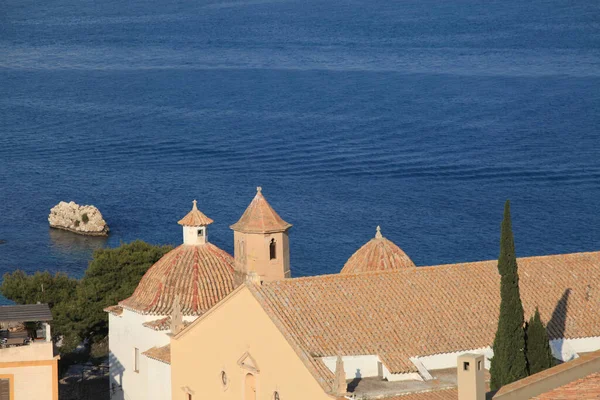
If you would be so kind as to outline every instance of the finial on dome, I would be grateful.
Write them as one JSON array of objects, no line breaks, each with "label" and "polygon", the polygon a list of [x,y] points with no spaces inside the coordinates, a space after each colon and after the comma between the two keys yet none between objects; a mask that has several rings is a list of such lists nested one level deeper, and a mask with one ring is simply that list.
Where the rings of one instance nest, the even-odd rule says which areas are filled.
[{"label": "finial on dome", "polygon": [[194,199],[193,202],[193,210],[197,210],[197,200]]},{"label": "finial on dome", "polygon": [[375,238],[382,238],[381,229],[379,225],[376,228],[376,233]]},{"label": "finial on dome", "polygon": [[257,193],[261,193],[262,192],[262,188],[263,187],[259,186],[257,188]]}]

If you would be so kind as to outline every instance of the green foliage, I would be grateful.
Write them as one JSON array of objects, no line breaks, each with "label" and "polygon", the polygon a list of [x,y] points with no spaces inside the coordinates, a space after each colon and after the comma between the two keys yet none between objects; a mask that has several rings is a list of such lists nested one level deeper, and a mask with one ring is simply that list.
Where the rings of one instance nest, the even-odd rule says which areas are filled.
[{"label": "green foliage", "polygon": [[501,234],[500,253],[498,263],[498,270],[501,276],[501,296],[500,313],[497,330],[493,345],[494,355],[491,361],[491,389],[496,390],[505,385],[528,376],[525,351],[524,312],[520,297],[517,261],[516,260],[514,241],[511,224],[510,209],[510,203],[507,199],[505,205],[504,216],[501,228]]},{"label": "green foliage", "polygon": [[28,275],[24,272],[20,270],[16,270],[12,273],[5,273],[0,288],[0,293],[9,299],[19,304],[34,304],[38,302],[47,303],[52,307],[57,303],[64,302],[72,299],[75,294],[79,282],[75,279],[69,278],[66,274],[60,273],[53,275],[48,272],[37,272],[32,275]]},{"label": "green foliage", "polygon": [[[0,289],[0,293],[17,304],[48,303],[51,308],[53,317],[52,328],[54,339],[63,338],[63,346],[59,349],[63,355],[70,352],[85,339],[91,339],[92,344],[101,341],[108,335],[108,317],[102,309],[130,296],[146,271],[165,254],[173,248],[169,246],[153,246],[141,241],[136,241],[113,249],[102,249],[95,251],[84,276],[81,280],[72,279],[61,273],[53,275],[48,272],[37,272],[31,276],[19,270],[4,275]],[[98,355],[103,350],[100,345],[95,351]]]},{"label": "green foliage", "polygon": [[114,305],[132,294],[145,272],[165,254],[173,248],[169,246],[153,246],[142,241],[136,241],[129,244],[124,244],[117,248],[96,250],[78,289],[78,300],[82,309],[81,318],[85,332],[94,340],[100,340],[108,334],[108,318],[103,309],[109,306]]},{"label": "green foliage", "polygon": [[18,304],[34,304],[38,302],[49,304],[53,314],[52,331],[55,339],[65,334],[67,340],[78,342],[75,337],[69,337],[73,335],[72,324],[64,313],[63,309],[65,305],[70,304],[76,295],[79,282],[75,279],[69,278],[66,274],[60,273],[53,275],[48,272],[37,272],[32,275],[28,275],[24,272],[20,270],[16,270],[12,273],[6,273],[0,286],[0,293],[7,298]]},{"label": "green foliage", "polygon": [[92,363],[96,364],[96,365],[100,364],[103,360],[109,353],[108,342],[108,337],[106,337],[101,340],[92,344],[90,350],[90,355]]},{"label": "green foliage", "polygon": [[555,365],[555,360],[552,354],[549,344],[549,339],[544,324],[542,323],[538,309],[536,308],[535,314],[531,318],[526,327],[526,353],[529,371],[529,374],[535,374],[551,367]]},{"label": "green foliage", "polygon": [[88,213],[83,213],[82,216],[82,220],[84,224],[87,224],[89,222],[89,218],[87,214]]}]

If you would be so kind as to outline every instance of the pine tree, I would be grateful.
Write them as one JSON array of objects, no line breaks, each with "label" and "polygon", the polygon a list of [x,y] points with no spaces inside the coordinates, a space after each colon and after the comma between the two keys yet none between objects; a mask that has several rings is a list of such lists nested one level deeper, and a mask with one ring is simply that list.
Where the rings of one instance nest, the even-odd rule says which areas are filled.
[{"label": "pine tree", "polygon": [[555,364],[549,344],[549,339],[547,335],[546,329],[541,320],[537,307],[535,313],[531,318],[527,325],[526,334],[526,356],[528,364],[529,374],[535,374],[553,366]]},{"label": "pine tree", "polygon": [[501,234],[500,253],[498,263],[498,269],[501,276],[501,296],[500,313],[497,330],[493,345],[494,356],[491,361],[491,389],[496,390],[505,385],[528,376],[525,351],[524,312],[520,297],[518,282],[518,268],[515,253],[514,240],[511,226],[510,203],[507,199],[505,205],[503,221],[501,227]]}]

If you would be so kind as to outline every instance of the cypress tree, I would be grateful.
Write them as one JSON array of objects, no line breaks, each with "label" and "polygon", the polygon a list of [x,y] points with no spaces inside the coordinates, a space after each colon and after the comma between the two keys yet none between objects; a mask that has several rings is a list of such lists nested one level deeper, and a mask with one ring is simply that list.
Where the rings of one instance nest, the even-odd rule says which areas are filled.
[{"label": "cypress tree", "polygon": [[555,364],[549,344],[549,339],[547,335],[546,329],[541,320],[537,307],[535,313],[531,318],[526,329],[526,356],[528,364],[529,374],[535,374],[553,366]]},{"label": "cypress tree", "polygon": [[500,313],[497,330],[493,345],[494,356],[491,361],[491,389],[496,390],[505,385],[528,376],[525,351],[524,312],[520,297],[518,282],[518,273],[513,234],[511,226],[510,203],[507,199],[505,204],[504,215],[501,227],[500,253],[498,263],[498,269],[501,276],[501,296]]}]

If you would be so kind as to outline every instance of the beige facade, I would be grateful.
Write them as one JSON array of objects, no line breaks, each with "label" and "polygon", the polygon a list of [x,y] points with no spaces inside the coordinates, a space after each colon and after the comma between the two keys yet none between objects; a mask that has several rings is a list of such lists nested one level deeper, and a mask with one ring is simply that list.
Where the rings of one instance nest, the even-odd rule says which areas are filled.
[{"label": "beige facade", "polygon": [[[5,361],[1,357],[0,368],[0,379],[9,381],[9,390],[10,395],[9,400],[58,400],[58,357],[52,359],[29,361]],[[0,352],[3,357],[4,348]]]},{"label": "beige facade", "polygon": [[290,400],[328,400],[332,398],[325,393],[315,377],[308,370],[293,348],[265,312],[246,286],[242,286],[196,321],[190,327],[171,339],[172,400],[218,399],[229,400],[271,400],[275,398]]},{"label": "beige facade", "polygon": [[246,274],[250,272],[255,272],[260,276],[262,281],[270,281],[291,277],[290,268],[289,241],[288,232],[260,233],[247,233],[234,231],[234,251],[235,265],[237,270]]},{"label": "beige facade", "polygon": [[486,392],[484,356],[481,354],[466,353],[457,358],[457,372],[458,394],[458,400],[486,400]]}]

